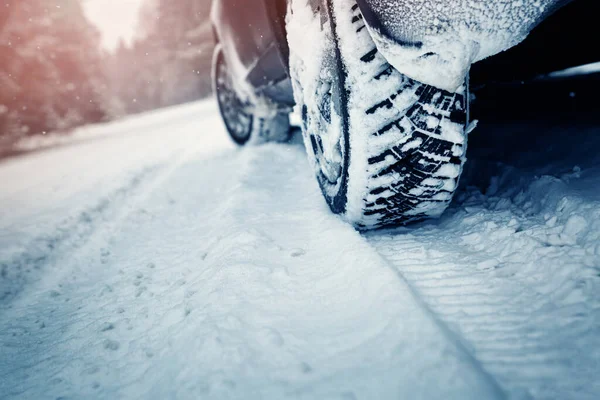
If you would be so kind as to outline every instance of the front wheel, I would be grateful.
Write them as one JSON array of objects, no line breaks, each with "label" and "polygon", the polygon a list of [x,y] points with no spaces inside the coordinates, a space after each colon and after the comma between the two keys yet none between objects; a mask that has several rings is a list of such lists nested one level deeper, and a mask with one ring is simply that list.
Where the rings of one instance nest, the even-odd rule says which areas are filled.
[{"label": "front wheel", "polygon": [[[467,111],[466,88],[451,93],[411,80],[395,70],[377,50],[355,2],[344,0],[324,0],[310,3],[300,0],[292,0],[288,22],[288,37],[290,45],[290,62],[296,100],[302,113],[304,139],[309,158],[326,201],[334,213],[340,214],[360,230],[407,223],[441,215],[452,199],[465,160]],[[305,45],[307,29],[320,39],[311,38],[311,47]]]},{"label": "front wheel", "polygon": [[282,111],[278,110],[276,106],[271,104],[265,99],[261,99],[256,96],[253,100],[250,96],[242,96],[236,90],[232,75],[226,62],[221,45],[215,48],[213,60],[213,89],[216,96],[219,108],[225,127],[231,138],[237,145],[256,145],[272,141],[279,142],[287,141],[290,136],[290,130],[289,115]]}]

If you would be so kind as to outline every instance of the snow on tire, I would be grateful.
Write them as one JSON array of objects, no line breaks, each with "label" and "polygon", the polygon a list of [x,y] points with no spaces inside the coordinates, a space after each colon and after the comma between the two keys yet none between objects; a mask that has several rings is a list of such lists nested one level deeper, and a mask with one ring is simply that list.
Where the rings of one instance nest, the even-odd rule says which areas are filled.
[{"label": "snow on tire", "polygon": [[227,131],[234,142],[239,145],[257,145],[269,142],[284,142],[290,138],[289,117],[287,113],[278,111],[275,106],[269,105],[266,99],[252,99],[248,96],[244,99],[236,90],[222,50],[218,44],[213,57],[213,91],[216,95],[221,115]]},{"label": "snow on tire", "polygon": [[344,0],[325,0],[321,1],[292,0],[288,17],[288,38],[290,45],[290,64],[295,96],[303,117],[303,132],[308,155],[325,198],[333,212],[340,214],[360,230],[403,224],[441,215],[453,197],[466,157],[467,96],[465,86],[452,93],[411,80],[395,70],[377,50],[355,2]]}]

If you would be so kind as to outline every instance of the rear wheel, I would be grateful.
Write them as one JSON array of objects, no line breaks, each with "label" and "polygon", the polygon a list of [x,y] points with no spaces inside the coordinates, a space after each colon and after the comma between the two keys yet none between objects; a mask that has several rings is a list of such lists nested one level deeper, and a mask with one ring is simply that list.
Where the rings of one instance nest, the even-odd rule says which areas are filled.
[{"label": "rear wheel", "polygon": [[[465,161],[467,109],[465,87],[457,93],[450,93],[412,80],[399,73],[378,52],[368,32],[357,4],[346,0],[325,0],[307,7],[305,1],[292,0],[288,31],[291,55],[291,69],[296,100],[301,109],[306,148],[324,196],[332,211],[341,215],[360,229],[402,224],[440,215],[450,203]],[[307,49],[302,31],[310,19],[311,29],[320,31],[322,45]]]},{"label": "rear wheel", "polygon": [[290,136],[289,121],[289,115],[285,112],[280,111],[266,99],[257,98],[253,100],[246,96],[242,96],[236,91],[232,76],[220,46],[216,47],[213,63],[213,84],[220,111],[225,127],[233,141],[239,145],[255,145],[273,141],[282,142],[288,140]]}]

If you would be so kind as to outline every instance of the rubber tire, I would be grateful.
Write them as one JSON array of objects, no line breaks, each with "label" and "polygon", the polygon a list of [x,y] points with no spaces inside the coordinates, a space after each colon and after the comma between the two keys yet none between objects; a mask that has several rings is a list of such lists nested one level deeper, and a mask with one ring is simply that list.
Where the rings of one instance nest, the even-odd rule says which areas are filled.
[{"label": "rubber tire", "polygon": [[341,215],[360,230],[405,224],[441,215],[448,206],[456,189],[466,157],[467,96],[465,87],[453,94],[409,79],[393,68],[378,51],[366,28],[357,4],[346,0],[323,0],[322,9],[328,13],[327,17],[335,54],[335,62],[322,65],[323,70],[329,68],[339,83],[333,94],[339,104],[343,156],[341,181],[334,187],[325,180],[313,148],[322,127],[322,112],[312,99],[312,93],[306,93],[305,87],[315,87],[314,82],[302,82],[304,76],[295,69],[311,61],[299,59],[294,47],[302,44],[290,41],[295,96],[303,115],[303,133],[309,158],[326,201],[333,212]]},{"label": "rubber tire", "polygon": [[[248,145],[258,145],[269,142],[285,142],[289,140],[291,135],[290,127],[289,114],[278,110],[273,104],[270,108],[267,100],[261,102],[260,107],[247,97],[245,99],[235,90],[234,85],[230,88],[226,88],[219,80],[221,69],[225,69],[224,73],[229,74],[227,65],[221,45],[217,45],[214,50],[212,70],[213,91],[215,94],[218,104],[220,113],[226,129],[231,138],[236,144],[241,146]],[[237,135],[232,125],[232,121],[227,116],[231,113],[240,114],[249,120],[248,129],[244,135]],[[225,103],[220,93],[226,89],[229,95],[234,97],[236,100]]]}]

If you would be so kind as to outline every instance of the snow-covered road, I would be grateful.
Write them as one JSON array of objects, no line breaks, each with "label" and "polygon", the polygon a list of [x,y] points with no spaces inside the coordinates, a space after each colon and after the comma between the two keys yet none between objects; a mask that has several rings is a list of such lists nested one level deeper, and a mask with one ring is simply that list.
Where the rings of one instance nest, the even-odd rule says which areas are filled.
[{"label": "snow-covered road", "polygon": [[[401,229],[360,234],[328,212],[299,143],[238,150],[228,142],[214,104],[210,100],[79,131],[80,140],[0,163],[0,398],[17,398],[354,399],[394,399],[599,398],[600,362],[600,166],[598,125],[581,123],[577,130],[558,127],[483,126],[478,134],[498,134],[498,143],[486,143],[473,134],[467,184],[443,219]],[[504,152],[508,143],[522,142],[522,148]],[[527,134],[534,143],[521,140]]]}]

